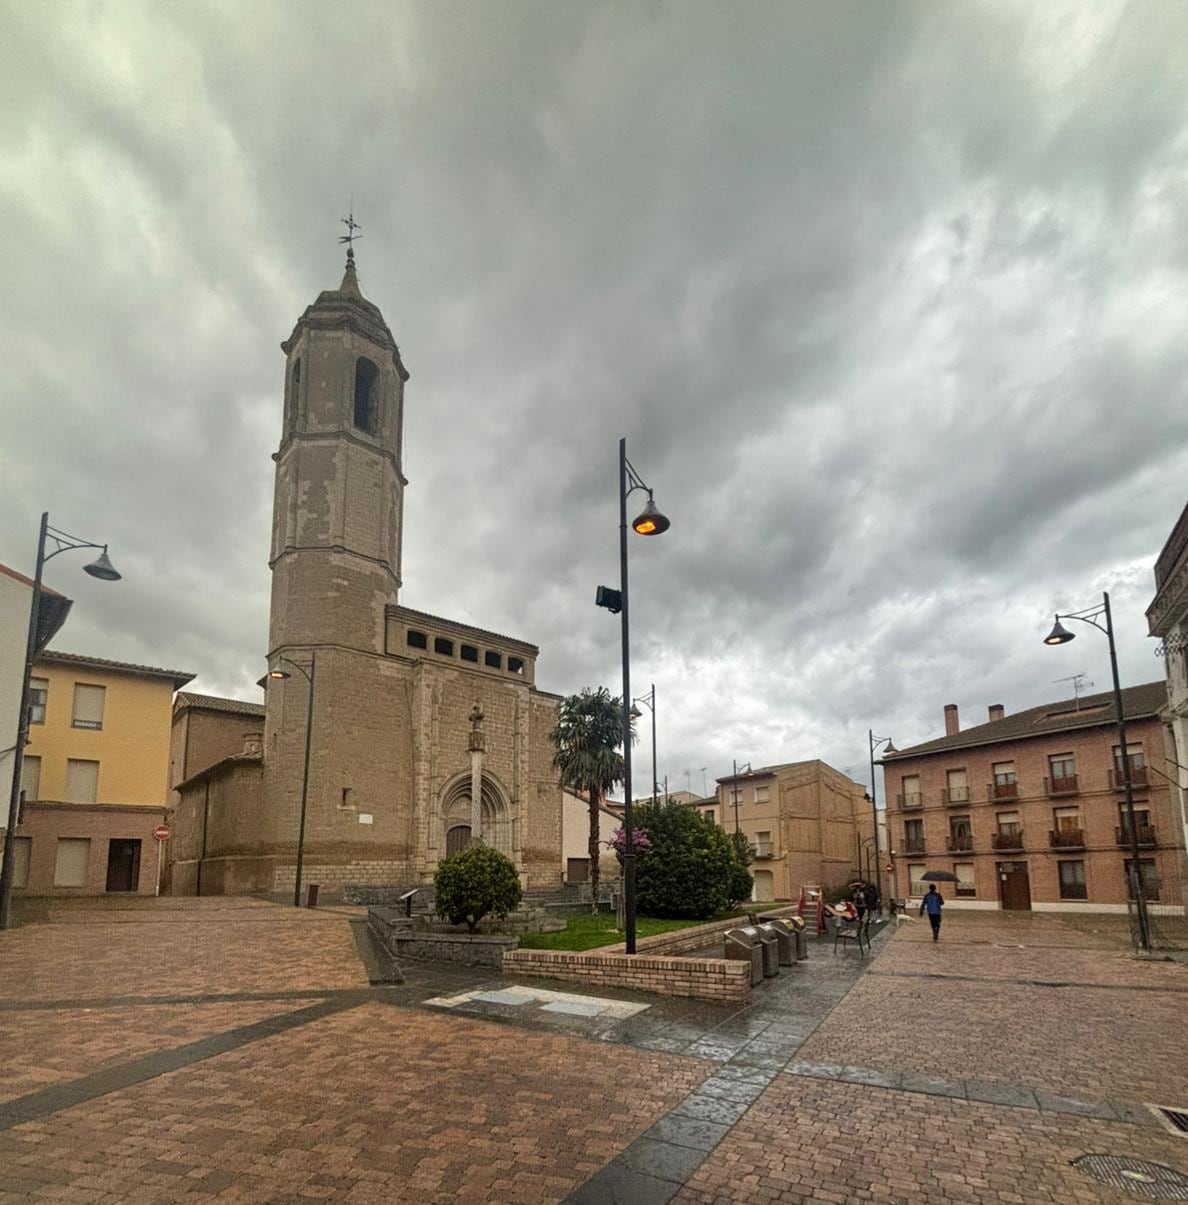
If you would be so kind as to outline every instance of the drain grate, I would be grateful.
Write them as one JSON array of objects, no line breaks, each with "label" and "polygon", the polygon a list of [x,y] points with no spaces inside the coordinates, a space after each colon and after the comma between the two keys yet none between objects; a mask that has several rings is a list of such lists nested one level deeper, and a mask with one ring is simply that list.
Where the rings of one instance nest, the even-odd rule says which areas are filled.
[{"label": "drain grate", "polygon": [[1147,1160],[1098,1154],[1087,1154],[1072,1161],[1071,1165],[1099,1182],[1151,1200],[1188,1200],[1188,1176],[1167,1166]]},{"label": "drain grate", "polygon": [[1188,1110],[1149,1104],[1147,1106],[1156,1117],[1170,1132],[1188,1137]]}]

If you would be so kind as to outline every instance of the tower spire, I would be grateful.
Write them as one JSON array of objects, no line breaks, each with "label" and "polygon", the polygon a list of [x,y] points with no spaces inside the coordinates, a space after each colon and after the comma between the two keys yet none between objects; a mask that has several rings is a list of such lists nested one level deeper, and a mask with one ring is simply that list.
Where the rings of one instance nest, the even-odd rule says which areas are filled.
[{"label": "tower spire", "polygon": [[364,237],[355,232],[362,229],[353,219],[353,198],[352,196],[348,217],[340,220],[348,228],[348,233],[338,239],[339,243],[347,245],[347,254],[346,267],[340,291],[361,297],[354,260],[353,242]]}]

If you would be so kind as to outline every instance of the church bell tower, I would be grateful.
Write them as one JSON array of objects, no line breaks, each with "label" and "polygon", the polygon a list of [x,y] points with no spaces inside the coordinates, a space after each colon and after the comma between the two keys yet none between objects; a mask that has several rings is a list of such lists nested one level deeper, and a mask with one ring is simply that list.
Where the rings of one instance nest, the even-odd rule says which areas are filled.
[{"label": "church bell tower", "polygon": [[404,477],[402,471],[403,388],[408,376],[395,341],[378,307],[362,297],[351,247],[340,288],[322,292],[299,319],[289,339],[281,345],[286,357],[283,428],[277,454],[270,566],[273,574],[268,657],[327,646],[383,654],[386,605],[396,604],[400,587]]}]

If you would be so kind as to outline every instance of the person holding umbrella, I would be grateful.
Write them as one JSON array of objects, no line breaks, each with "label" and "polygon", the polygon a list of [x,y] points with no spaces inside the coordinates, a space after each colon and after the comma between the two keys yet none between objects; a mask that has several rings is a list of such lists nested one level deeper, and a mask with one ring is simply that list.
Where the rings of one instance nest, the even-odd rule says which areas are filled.
[{"label": "person holding umbrella", "polygon": [[941,923],[944,900],[938,891],[936,885],[936,881],[957,881],[956,875],[942,871],[928,871],[922,877],[924,881],[929,881],[929,889],[922,899],[920,907],[920,915],[927,913],[932,930],[933,942],[938,941]]}]

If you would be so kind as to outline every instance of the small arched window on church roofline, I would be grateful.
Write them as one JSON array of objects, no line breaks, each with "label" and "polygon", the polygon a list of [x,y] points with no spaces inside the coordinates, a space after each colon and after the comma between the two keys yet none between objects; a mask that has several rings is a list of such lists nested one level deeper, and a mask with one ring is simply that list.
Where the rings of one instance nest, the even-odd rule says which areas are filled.
[{"label": "small arched window on church roofline", "polygon": [[356,362],[355,370],[353,423],[356,428],[370,435],[378,435],[379,419],[379,371],[375,363],[366,357],[359,357]]}]

